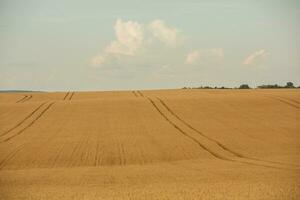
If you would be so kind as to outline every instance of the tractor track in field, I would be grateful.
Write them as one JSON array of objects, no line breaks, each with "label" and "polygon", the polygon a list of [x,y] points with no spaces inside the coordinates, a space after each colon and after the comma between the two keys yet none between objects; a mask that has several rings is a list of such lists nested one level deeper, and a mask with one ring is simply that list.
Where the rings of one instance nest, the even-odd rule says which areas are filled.
[{"label": "tractor track in field", "polygon": [[297,104],[295,105],[293,106],[299,108],[300,108],[298,105],[300,105],[300,102],[296,100],[284,97],[276,97],[283,100],[288,101],[293,104]]},{"label": "tractor track in field", "polygon": [[[285,168],[289,165],[287,164],[280,164],[286,166],[279,166],[267,165],[267,163],[271,164],[272,162],[263,161],[258,159],[252,159],[245,157],[242,155],[238,153],[234,152],[226,147],[220,143],[217,145],[220,147],[225,151],[223,152],[228,152],[234,155],[234,157],[232,158],[228,158],[225,156],[219,154],[212,150],[208,147],[203,144],[197,139],[194,137],[190,135],[182,129],[174,122],[167,117],[167,115],[165,115],[151,98],[147,97],[149,101],[152,105],[165,120],[169,123],[182,134],[191,140],[214,157],[221,160],[239,163],[250,165],[263,167],[276,169],[285,170],[293,170],[295,169]],[[266,164],[257,163],[256,161],[258,161],[265,162]],[[187,127],[191,129],[188,125]],[[241,159],[246,159],[244,160],[239,160]],[[161,102],[162,106],[164,106]],[[168,111],[172,114],[169,110]],[[173,111],[172,112],[175,114]],[[179,120],[177,117],[176,118]],[[202,135],[203,137],[203,132]]]},{"label": "tractor track in field", "polygon": [[142,97],[144,97],[143,93],[140,91],[135,91]]},{"label": "tractor track in field", "polygon": [[176,129],[185,136],[196,143],[196,144],[206,151],[214,157],[223,160],[229,160],[229,159],[222,156],[217,153],[214,152],[209,149],[195,138],[191,136],[179,127],[166,116],[158,107],[152,99],[148,98],[148,99],[153,106],[165,120],[169,123]]},{"label": "tractor track in field", "polygon": [[165,102],[159,98],[157,98],[166,109],[176,118],[189,128],[193,130],[197,133],[209,140],[215,143],[220,147],[226,151],[227,151],[233,155],[239,157],[244,158],[246,157],[241,154],[236,152],[225,146],[225,145],[214,139],[209,137],[202,132],[192,126],[185,121],[181,118],[172,110],[171,110],[169,106],[167,106]]},{"label": "tractor track in field", "polygon": [[[182,129],[174,122],[167,117],[167,115],[162,112],[156,104],[151,98],[147,97],[150,102],[153,106],[163,118],[167,121],[176,129],[181,133],[196,143],[203,149],[209,153],[213,156],[218,159],[246,164],[257,166],[268,167],[266,168],[283,169],[288,169],[283,167],[299,167],[299,165],[296,165],[284,163],[273,161],[267,161],[255,158],[251,158],[243,155],[242,154],[235,151],[234,151],[218,141],[214,139],[209,137],[193,127],[182,119],[167,106],[166,103],[161,100],[162,99],[157,98],[158,100],[161,104],[168,112],[185,125],[185,126],[199,134],[211,142],[213,142],[225,152],[229,153],[235,157],[231,158],[227,158],[227,157],[215,152],[203,144],[198,140],[194,137],[190,135]],[[141,91],[137,91],[137,92],[140,96],[145,98],[145,97]],[[281,165],[280,167],[267,165],[268,164],[277,164]],[[265,164],[257,163],[258,162],[256,161],[267,163]],[[238,160],[240,159],[245,159],[243,160]],[[257,162],[255,163],[251,163],[253,162]]]},{"label": "tractor track in field", "polygon": [[16,102],[14,103],[23,103],[31,99],[32,97],[32,95],[25,95],[25,96]]},{"label": "tractor track in field", "polygon": [[70,160],[68,164],[69,167],[71,167],[75,164],[72,163],[72,160],[74,156],[76,151],[77,151],[79,144],[76,144],[74,148],[73,147],[70,157],[69,161]]},{"label": "tractor track in field", "polygon": [[125,167],[126,163],[126,156],[123,143],[122,144],[120,140],[118,143],[119,143],[118,148],[120,156],[120,160],[122,166],[123,164]]},{"label": "tractor track in field", "polygon": [[99,160],[100,145],[98,139],[96,145],[96,150],[94,160],[94,166],[100,166],[101,164],[101,156]]},{"label": "tractor track in field", "polygon": [[89,147],[88,149],[89,145],[90,137],[87,137],[86,140],[85,144],[82,146],[82,149],[80,159],[80,163],[78,163],[78,167],[79,166],[83,164],[84,166],[86,162],[87,164],[88,159],[89,151],[88,153]]},{"label": "tractor track in field", "polygon": [[297,100],[284,97],[278,96],[278,98],[284,99],[288,101],[290,101],[296,104],[299,104],[300,106],[300,101],[297,101]]},{"label": "tractor track in field", "polygon": [[19,103],[28,97],[26,94],[24,97],[14,103]]},{"label": "tractor track in field", "polygon": [[28,115],[22,120],[17,124],[8,130],[1,134],[0,133],[0,137],[4,136],[20,126],[28,119],[38,111],[42,106],[46,104],[46,102],[45,102],[41,104]]},{"label": "tractor track in field", "polygon": [[123,156],[121,152],[120,145],[119,139],[118,141],[117,139],[115,143],[118,144],[116,146],[118,154],[119,165],[122,166],[123,164]]},{"label": "tractor track in field", "polygon": [[29,124],[19,131],[13,135],[1,141],[0,142],[1,143],[6,142],[21,134],[26,130],[35,124],[47,111],[51,108],[54,103],[53,101],[52,103],[48,104],[48,106],[39,113],[38,116],[33,119]]},{"label": "tractor track in field", "polygon": [[281,102],[285,104],[295,108],[300,109],[300,106],[296,105],[292,103],[291,104],[291,100],[286,98],[271,96],[267,96],[270,98]]},{"label": "tractor track in field", "polygon": [[138,96],[135,91],[132,91],[132,93],[133,93],[135,97],[139,97]]},{"label": "tractor track in field", "polygon": [[[75,145],[71,153],[69,160],[68,166],[71,167],[77,166],[77,161],[76,157],[74,160],[74,156],[75,158],[77,154],[79,155],[84,145],[83,142],[84,144],[84,137],[82,137],[82,138],[79,142],[78,141]],[[81,157],[80,156],[80,160],[78,159],[80,164]]]},{"label": "tractor track in field", "polygon": [[192,126],[182,119],[172,110],[171,109],[164,101],[159,98],[157,98],[164,107],[175,117],[185,125],[196,132],[197,133],[209,140],[215,143],[220,147],[225,150],[229,152],[233,155],[239,157],[244,157],[243,155],[232,150],[225,146],[225,145],[214,139],[209,137],[202,132]]},{"label": "tractor track in field", "polygon": [[76,92],[72,92],[69,98],[69,101],[71,101],[75,93]]},{"label": "tractor track in field", "polygon": [[[70,156],[69,161],[67,165],[69,166],[67,167],[74,167],[84,165],[84,161],[86,161],[86,152],[84,151],[87,146],[90,146],[88,145],[89,139],[89,137],[82,137],[82,138],[79,143],[78,141],[77,143],[73,149]],[[79,158],[76,158],[77,157]]]},{"label": "tractor track in field", "polygon": [[25,144],[23,144],[21,145],[8,154],[0,163],[0,170],[2,170],[6,165],[6,163],[13,159],[17,154],[17,153],[23,149]]},{"label": "tractor track in field", "polygon": [[52,168],[55,168],[55,166],[59,158],[62,154],[63,150],[64,150],[65,146],[66,145],[62,144],[59,150],[55,156],[55,157],[52,163]]},{"label": "tractor track in field", "polygon": [[[22,102],[21,100],[20,103],[23,103],[31,99],[32,97],[32,95],[27,96],[24,100],[23,98]],[[28,97],[28,98],[27,99],[27,97]]]},{"label": "tractor track in field", "polygon": [[171,114],[188,127],[193,130],[197,133],[216,144],[224,150],[239,158],[242,158],[247,159],[253,161],[259,161],[268,163],[281,164],[279,165],[292,166],[299,167],[299,165],[296,165],[285,163],[273,161],[269,161],[255,158],[249,157],[235,151],[229,148],[217,140],[214,139],[209,137],[202,132],[192,126],[177,115],[162,99],[158,98],[157,98],[161,103]]},{"label": "tractor track in field", "polygon": [[[210,154],[216,158],[223,160],[229,160],[229,159],[222,156],[217,153],[214,152],[209,149],[195,138],[191,136],[179,127],[172,121],[162,112],[151,98],[147,97],[147,98],[150,102],[152,105],[164,119],[176,129],[182,134],[191,140],[195,142],[199,146]],[[144,97],[144,95],[139,91],[138,91],[141,96]]]},{"label": "tractor track in field", "polygon": [[70,92],[67,92],[63,99],[63,100],[67,100],[66,99],[68,96]]}]

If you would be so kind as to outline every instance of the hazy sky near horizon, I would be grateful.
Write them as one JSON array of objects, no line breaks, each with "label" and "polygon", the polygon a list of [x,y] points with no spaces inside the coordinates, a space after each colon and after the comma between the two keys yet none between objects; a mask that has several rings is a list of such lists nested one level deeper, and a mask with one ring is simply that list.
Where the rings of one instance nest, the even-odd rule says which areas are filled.
[{"label": "hazy sky near horizon", "polygon": [[300,86],[300,1],[296,0],[184,0],[167,0],[163,1],[155,0],[116,0],[104,1],[90,0],[84,1],[62,0],[50,0],[46,1],[34,0],[0,0],[0,89],[17,89],[54,91],[69,90],[112,90],[135,89],[178,88],[185,86],[198,86],[202,85],[235,87],[245,82],[254,87],[260,84],[284,84],[290,80]]}]

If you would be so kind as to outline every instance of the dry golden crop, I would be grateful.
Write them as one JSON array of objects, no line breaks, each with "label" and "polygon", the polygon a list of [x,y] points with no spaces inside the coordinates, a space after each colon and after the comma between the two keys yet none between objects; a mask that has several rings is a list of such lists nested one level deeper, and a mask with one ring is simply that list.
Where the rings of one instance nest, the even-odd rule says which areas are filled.
[{"label": "dry golden crop", "polygon": [[295,89],[269,90],[198,90],[123,91],[117,92],[22,93],[0,93],[0,199],[212,199],[300,199],[300,90]]}]

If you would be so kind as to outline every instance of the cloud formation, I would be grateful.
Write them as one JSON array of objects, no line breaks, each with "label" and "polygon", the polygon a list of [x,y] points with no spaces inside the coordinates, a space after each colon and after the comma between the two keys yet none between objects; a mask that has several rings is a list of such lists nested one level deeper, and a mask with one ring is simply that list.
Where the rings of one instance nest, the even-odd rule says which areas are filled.
[{"label": "cloud formation", "polygon": [[110,63],[112,61],[123,57],[134,56],[139,54],[143,50],[150,50],[154,42],[155,42],[168,48],[173,48],[183,43],[183,38],[177,29],[171,27],[167,25],[164,21],[160,20],[155,20],[146,25],[140,23],[135,21],[124,21],[121,19],[117,19],[114,28],[116,39],[109,44],[102,52],[93,58],[91,62],[93,66],[99,66]]},{"label": "cloud formation", "polygon": [[105,49],[105,53],[112,54],[135,55],[141,46],[143,42],[143,38],[144,36],[141,24],[137,22],[130,21],[124,22],[120,19],[118,19],[114,27],[115,32],[116,36],[116,40],[111,42],[109,46]]},{"label": "cloud formation", "polygon": [[263,63],[263,62],[269,54],[266,50],[262,49],[257,51],[256,51],[251,54],[247,57],[245,59],[243,62],[244,65],[259,65]]},{"label": "cloud formation", "polygon": [[220,63],[224,58],[224,53],[222,48],[214,48],[210,49],[204,49],[194,50],[187,54],[185,63],[189,65],[199,64],[216,63]]},{"label": "cloud formation", "polygon": [[155,37],[160,41],[166,45],[170,46],[171,47],[175,47],[181,44],[182,44],[183,40],[183,37],[182,37],[177,29],[167,26],[164,21],[160,20],[155,20],[150,23],[149,28],[151,31],[154,37]]}]

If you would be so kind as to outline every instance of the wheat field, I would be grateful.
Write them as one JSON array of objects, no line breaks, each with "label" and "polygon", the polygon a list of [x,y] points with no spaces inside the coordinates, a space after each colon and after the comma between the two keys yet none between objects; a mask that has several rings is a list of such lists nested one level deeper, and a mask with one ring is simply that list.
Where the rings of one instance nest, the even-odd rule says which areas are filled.
[{"label": "wheat field", "polygon": [[129,199],[212,199],[216,200],[233,199],[300,199],[300,90],[292,89],[281,89],[279,90],[164,90],[97,92],[64,92],[0,93],[0,199]]}]

